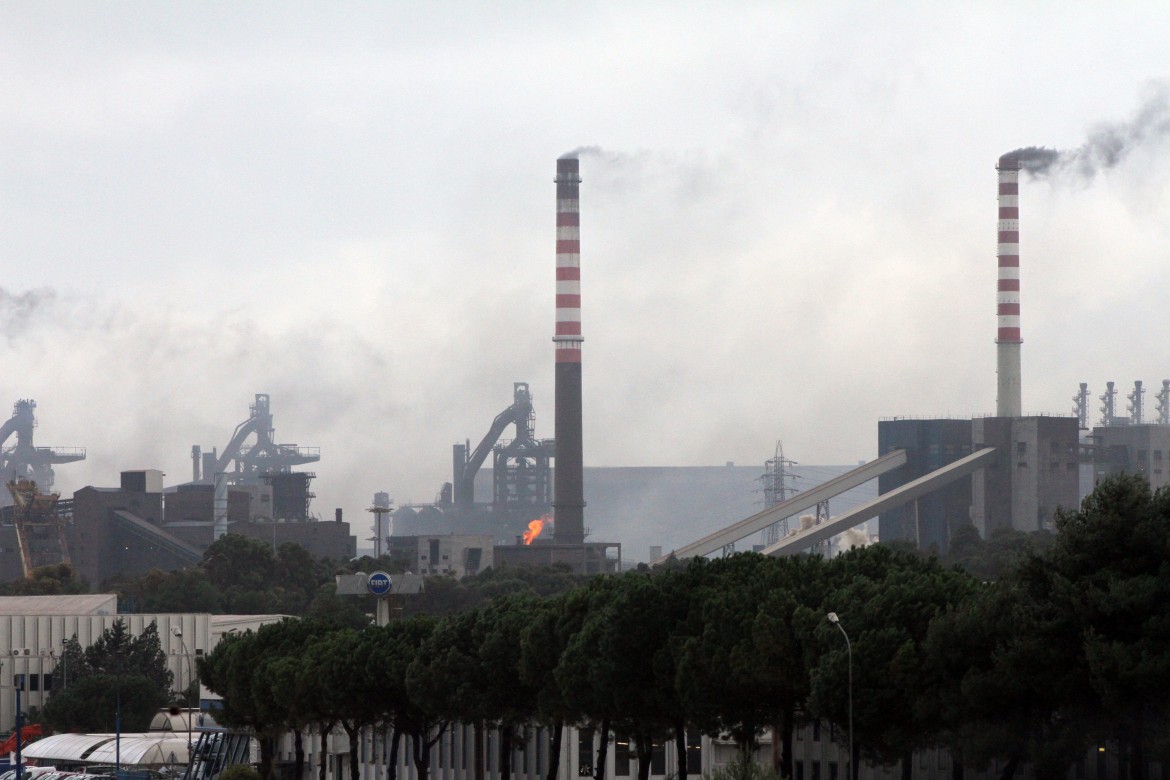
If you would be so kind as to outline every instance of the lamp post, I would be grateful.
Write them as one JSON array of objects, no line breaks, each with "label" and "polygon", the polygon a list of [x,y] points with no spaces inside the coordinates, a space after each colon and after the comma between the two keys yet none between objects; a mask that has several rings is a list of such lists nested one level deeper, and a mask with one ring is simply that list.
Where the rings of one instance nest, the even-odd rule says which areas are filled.
[{"label": "lamp post", "polygon": [[116,674],[116,706],[115,729],[115,777],[121,779],[120,749],[121,727],[121,707],[120,688],[121,678],[120,669]]},{"label": "lamp post", "polygon": [[[21,692],[25,684],[25,675],[14,675],[19,681],[15,688],[15,732],[16,736],[15,755],[15,767],[14,780],[19,780],[23,777],[22,756],[22,731],[23,727],[21,710],[22,710]],[[15,662],[13,665],[15,670]]]},{"label": "lamp post", "polygon": [[828,612],[827,619],[840,630],[846,641],[848,661],[848,724],[849,736],[848,743],[849,756],[848,771],[849,780],[856,780],[854,775],[853,734],[853,699],[852,662],[851,643],[848,635],[835,612]]},{"label": "lamp post", "polygon": [[[120,748],[121,732],[121,660],[119,657],[117,667],[114,671],[116,692],[115,731],[115,777],[120,779],[121,775]],[[104,667],[97,667],[99,671],[109,674],[110,670]]]},{"label": "lamp post", "polygon": [[[194,683],[195,687],[195,696],[198,701],[199,693],[197,678],[195,672],[194,661],[184,641],[182,631],[179,626],[171,626],[171,632],[175,637],[179,639],[181,647],[188,660],[189,671],[188,690]],[[192,728],[191,705],[189,699],[186,703],[186,718],[188,726],[188,750],[189,752],[188,761],[190,764],[191,756],[193,751],[192,738]]]}]

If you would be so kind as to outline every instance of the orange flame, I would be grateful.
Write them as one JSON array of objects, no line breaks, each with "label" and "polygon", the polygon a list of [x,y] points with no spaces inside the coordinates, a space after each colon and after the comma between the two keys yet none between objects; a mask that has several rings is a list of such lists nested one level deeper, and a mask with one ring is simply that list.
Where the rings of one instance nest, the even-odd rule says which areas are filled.
[{"label": "orange flame", "polygon": [[525,545],[530,545],[541,533],[544,527],[545,521],[545,516],[531,521],[528,525],[528,530],[522,534],[523,541]]}]

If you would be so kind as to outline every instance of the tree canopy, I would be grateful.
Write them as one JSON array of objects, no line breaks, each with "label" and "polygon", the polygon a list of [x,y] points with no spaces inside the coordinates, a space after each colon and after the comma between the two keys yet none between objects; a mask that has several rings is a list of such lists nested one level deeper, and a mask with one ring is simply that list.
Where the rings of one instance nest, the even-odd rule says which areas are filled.
[{"label": "tree canopy", "polygon": [[90,646],[82,649],[75,636],[64,642],[64,652],[60,665],[62,682],[45,704],[43,718],[56,731],[114,732],[119,713],[122,731],[146,731],[157,711],[171,701],[173,676],[168,669],[155,624],[149,624],[140,636],[131,636],[123,621],[118,620]]}]

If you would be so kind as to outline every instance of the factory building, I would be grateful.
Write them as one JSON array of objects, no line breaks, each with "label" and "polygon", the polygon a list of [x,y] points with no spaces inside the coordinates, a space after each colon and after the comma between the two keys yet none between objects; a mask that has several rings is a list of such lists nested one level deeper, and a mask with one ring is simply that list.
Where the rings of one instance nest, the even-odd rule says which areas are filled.
[{"label": "factory building", "polygon": [[1001,156],[997,162],[996,329],[997,398],[995,416],[977,417],[969,421],[945,419],[898,419],[879,422],[879,455],[899,448],[907,450],[907,464],[879,478],[881,494],[918,479],[969,454],[990,447],[996,451],[990,466],[902,507],[882,514],[879,520],[879,537],[884,540],[914,541],[921,549],[945,552],[956,525],[972,523],[985,539],[1000,528],[1028,532],[1051,529],[1057,508],[1073,509],[1079,506],[1081,453],[1078,416],[1023,416],[1022,407],[1019,173],[1037,164],[1032,150],[1019,150]]},{"label": "factory building", "polygon": [[1170,426],[1149,424],[1123,426],[1119,425],[1094,427],[1089,437],[1094,453],[1094,476],[1097,481],[1106,476],[1119,473],[1140,475],[1146,478],[1154,489],[1170,486]]},{"label": "factory building", "polygon": [[[896,418],[878,422],[879,456],[898,449],[907,451],[906,465],[878,477],[878,492],[883,495],[972,453],[972,421],[959,419],[924,419]],[[971,522],[972,484],[970,479],[961,479],[913,502],[879,515],[878,532],[880,540],[912,542],[922,549],[944,552],[949,548],[951,534],[956,527]]]},{"label": "factory building", "polygon": [[494,555],[495,541],[490,535],[447,534],[432,536],[389,536],[388,552],[391,558],[409,561],[409,569],[420,575],[442,575],[460,578],[477,574],[495,565]]},{"label": "factory building", "polygon": [[1074,417],[1031,416],[1015,418],[987,417],[972,421],[974,445],[995,447],[997,454],[994,465],[974,474],[972,521],[984,539],[997,529],[1006,528],[1026,532],[1052,530],[1057,508],[1076,509],[1080,502],[1079,472],[1080,462],[1077,421]]},{"label": "factory building", "polygon": [[184,690],[195,677],[195,660],[215,645],[223,634],[232,629],[242,630],[276,620],[275,616],[214,616],[207,614],[119,614],[116,595],[111,594],[0,597],[0,650],[6,678],[14,684],[0,686],[0,730],[7,732],[14,728],[16,688],[21,688],[23,710],[42,709],[54,690],[67,683],[68,670],[60,665],[65,641],[75,636],[82,647],[87,647],[121,620],[132,637],[140,636],[150,624],[155,626],[169,669],[174,676],[174,691]]},{"label": "factory building", "polygon": [[1001,528],[1027,532],[1052,529],[1057,508],[1076,509],[1080,500],[1079,470],[1082,458],[1076,417],[1031,416],[1014,418],[984,417],[971,420],[947,419],[896,419],[879,421],[879,452],[883,455],[895,449],[907,450],[907,464],[879,478],[879,493],[887,493],[987,446],[997,450],[991,465],[900,508],[882,514],[879,519],[879,539],[915,542],[920,549],[946,552],[952,532],[959,526],[972,523],[984,538]]},{"label": "factory building", "polygon": [[[488,434],[473,451],[469,445],[455,445],[453,482],[443,486],[437,504],[400,507],[393,515],[394,536],[437,538],[443,535],[489,534],[497,541],[493,557],[497,564],[520,565],[567,564],[580,573],[612,572],[620,568],[621,546],[617,543],[586,540],[583,455],[581,269],[579,160],[572,154],[559,158],[556,163],[554,364],[555,378],[554,440],[538,440],[534,436],[532,402],[527,383],[515,383],[513,404],[496,417]],[[475,475],[493,452],[493,498],[490,505],[474,502]],[[498,441],[507,426],[515,425],[516,438],[509,442]],[[551,533],[532,532],[534,523],[546,529],[551,521]]]},{"label": "factory building", "polygon": [[[55,478],[54,466],[84,460],[86,456],[86,449],[78,447],[55,447],[35,446],[34,435],[37,426],[36,411],[37,405],[34,399],[20,399],[14,403],[12,416],[0,426],[0,472],[6,480],[34,482],[42,493],[51,493]],[[13,504],[13,497],[7,490],[0,490],[0,508]],[[9,440],[15,436],[15,443],[10,445]]]}]

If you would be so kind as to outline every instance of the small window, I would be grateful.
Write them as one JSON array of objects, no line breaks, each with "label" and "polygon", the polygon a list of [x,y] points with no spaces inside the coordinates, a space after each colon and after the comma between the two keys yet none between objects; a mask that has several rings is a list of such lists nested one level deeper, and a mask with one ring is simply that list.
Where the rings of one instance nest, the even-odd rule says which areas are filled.
[{"label": "small window", "polygon": [[615,736],[614,749],[614,772],[615,776],[630,776],[630,747],[629,738],[622,736]]},{"label": "small window", "polygon": [[593,740],[594,732],[590,729],[583,729],[579,732],[578,741],[578,773],[581,777],[588,776],[593,774],[594,752]]},{"label": "small window", "polygon": [[661,776],[666,774],[666,754],[665,745],[661,743],[652,744],[650,775]]},{"label": "small window", "polygon": [[701,772],[702,766],[701,741],[702,733],[691,729],[687,729],[686,734],[687,769],[689,775],[698,776]]}]

